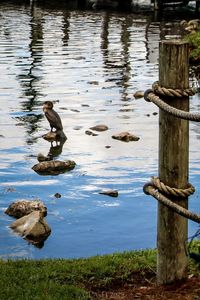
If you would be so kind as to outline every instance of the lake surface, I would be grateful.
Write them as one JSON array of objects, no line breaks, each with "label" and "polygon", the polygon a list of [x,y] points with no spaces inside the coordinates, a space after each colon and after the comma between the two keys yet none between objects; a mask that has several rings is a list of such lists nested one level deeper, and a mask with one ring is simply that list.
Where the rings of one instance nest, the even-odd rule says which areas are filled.
[{"label": "lake surface", "polygon": [[[0,164],[0,258],[61,258],[81,257],[136,249],[156,247],[157,204],[155,199],[143,194],[143,186],[150,178],[158,173],[158,109],[152,104],[133,97],[135,91],[150,88],[152,83],[158,79],[158,43],[161,38],[177,37],[180,33],[179,23],[180,19],[155,21],[150,14],[84,11],[23,6],[0,4]],[[9,225],[15,220],[4,213],[9,204],[20,199],[32,200],[37,198],[42,200],[48,208],[47,221],[53,231],[40,250],[12,232]],[[67,140],[63,146],[57,153],[57,159],[62,160],[70,159],[76,162],[75,170],[56,176],[40,176],[31,169],[36,164],[38,153],[49,154],[51,144],[43,139],[42,135],[49,131],[49,125],[43,114],[42,105],[45,100],[55,101],[55,110],[61,115]],[[199,212],[200,154],[200,123],[190,123],[190,181],[196,188],[196,193],[189,200],[190,209]],[[140,137],[140,141],[127,143],[112,139],[112,134],[127,131]],[[110,129],[95,136],[86,135],[85,131],[96,124],[106,124]],[[199,111],[200,94],[196,94],[191,100],[191,111]],[[119,193],[117,199],[98,193],[104,189],[116,189]],[[189,235],[194,234],[198,228],[196,223],[189,222]],[[197,85],[195,78],[191,78],[191,85]],[[61,193],[61,198],[54,197],[55,193]]]}]

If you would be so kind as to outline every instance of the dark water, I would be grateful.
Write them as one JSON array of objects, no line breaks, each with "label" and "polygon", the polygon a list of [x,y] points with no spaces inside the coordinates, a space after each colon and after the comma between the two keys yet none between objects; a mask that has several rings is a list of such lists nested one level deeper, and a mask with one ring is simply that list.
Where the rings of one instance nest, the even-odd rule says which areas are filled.
[{"label": "dark water", "polygon": [[[158,77],[158,43],[161,38],[169,38],[179,35],[179,18],[175,21],[153,21],[150,15],[101,11],[97,12],[9,5],[1,3],[0,8],[0,181],[0,257],[26,258],[65,257],[80,257],[156,246],[156,200],[143,194],[142,186],[151,176],[157,175],[158,153],[158,110],[154,105],[143,100],[134,100],[133,93],[138,90],[146,90]],[[3,213],[11,202],[21,199],[31,200],[39,197],[46,205],[48,209],[47,221],[53,230],[42,249],[38,249],[13,233],[8,227],[14,219]],[[62,119],[67,140],[56,157],[61,160],[72,159],[77,163],[75,170],[56,176],[40,176],[31,169],[36,162],[38,153],[48,154],[51,145],[41,137],[50,128],[43,116],[42,103],[47,100],[55,101],[55,107]],[[190,124],[190,182],[196,186],[196,192],[189,200],[191,210],[199,211],[199,189],[200,173],[199,150],[200,124]],[[111,135],[127,130],[141,138],[138,142],[126,143],[111,139]],[[90,127],[99,124],[106,124],[110,129],[95,136],[89,136],[84,133]],[[98,194],[104,188],[118,189],[119,196],[114,198]],[[195,111],[199,109],[200,94],[196,94],[191,100],[191,109]],[[189,223],[190,235],[196,231],[197,224]],[[58,199],[53,196],[58,192],[63,196]],[[195,79],[191,77],[191,85],[197,85]]]}]

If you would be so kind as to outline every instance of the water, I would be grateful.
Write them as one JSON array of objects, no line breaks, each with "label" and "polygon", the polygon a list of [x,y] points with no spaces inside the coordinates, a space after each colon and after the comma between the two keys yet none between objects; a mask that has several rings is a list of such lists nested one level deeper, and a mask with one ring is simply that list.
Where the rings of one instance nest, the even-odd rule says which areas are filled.
[{"label": "water", "polygon": [[[158,155],[158,110],[154,105],[143,100],[134,100],[133,93],[138,90],[146,90],[158,77],[158,45],[160,38],[169,37],[179,34],[178,21],[153,21],[151,15],[129,14],[101,11],[97,12],[46,8],[0,4],[0,68],[1,72],[0,91],[0,258],[28,258],[81,257],[127,250],[156,247],[156,224],[157,204],[154,199],[144,194],[142,189],[145,182],[149,180],[150,176],[157,175]],[[9,204],[20,199],[30,200],[40,198],[48,208],[47,221],[53,231],[40,250],[12,232],[8,227],[14,219],[3,213]],[[57,158],[61,160],[72,159],[77,163],[75,170],[56,176],[40,176],[31,169],[36,162],[38,153],[48,154],[51,145],[41,137],[49,130],[49,124],[43,116],[42,105],[45,100],[55,101],[55,108],[62,118],[65,132],[68,138]],[[199,176],[200,172],[199,151],[200,124],[190,124],[190,182],[196,186],[196,193],[190,197],[189,203],[192,210],[199,211]],[[112,139],[112,135],[124,131],[128,131],[140,137],[138,142],[125,143]],[[96,124],[106,124],[110,129],[95,136],[86,136],[85,131]],[[118,189],[119,196],[114,198],[98,194],[105,188]],[[196,94],[191,100],[191,110],[198,111],[200,95]],[[197,225],[189,222],[190,235],[196,231]],[[58,199],[53,196],[58,192],[63,196]],[[196,80],[191,78],[191,84],[196,85]]]}]

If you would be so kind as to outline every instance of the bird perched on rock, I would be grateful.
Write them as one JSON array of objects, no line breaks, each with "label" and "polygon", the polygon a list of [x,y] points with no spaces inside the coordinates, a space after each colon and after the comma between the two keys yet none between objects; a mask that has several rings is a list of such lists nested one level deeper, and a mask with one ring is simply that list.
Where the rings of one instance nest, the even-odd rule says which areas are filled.
[{"label": "bird perched on rock", "polygon": [[63,131],[63,128],[61,119],[57,112],[53,109],[53,102],[49,101],[45,101],[43,105],[43,110],[46,117],[49,123],[51,128],[51,132],[53,132],[53,128],[55,128],[55,131]]}]

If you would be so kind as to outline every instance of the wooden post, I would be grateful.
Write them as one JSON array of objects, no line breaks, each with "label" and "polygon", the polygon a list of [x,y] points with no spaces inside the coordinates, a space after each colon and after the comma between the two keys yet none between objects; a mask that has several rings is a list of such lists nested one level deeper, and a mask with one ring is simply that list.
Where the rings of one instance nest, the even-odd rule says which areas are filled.
[{"label": "wooden post", "polygon": [[[167,208],[158,202],[158,223],[157,246],[158,250],[157,261],[157,283],[162,284],[169,283],[186,277],[187,273],[187,264],[188,264],[186,252],[184,247],[187,237],[188,224],[187,220]],[[186,188],[188,181],[189,131],[188,121],[177,118],[161,110],[159,113],[159,177],[162,182],[171,187],[182,188]],[[188,46],[187,42],[176,40],[160,41],[159,72],[159,81],[161,86],[168,88],[177,88],[184,89],[189,87],[189,69]],[[172,106],[182,110],[189,111],[189,100],[187,96],[183,98],[164,98],[163,100]],[[189,205],[187,199],[172,199],[173,201],[186,208]]]}]

